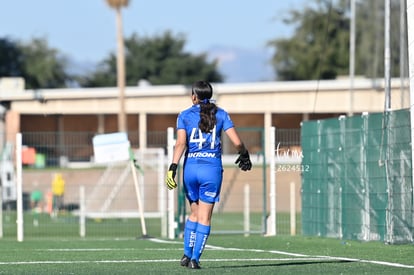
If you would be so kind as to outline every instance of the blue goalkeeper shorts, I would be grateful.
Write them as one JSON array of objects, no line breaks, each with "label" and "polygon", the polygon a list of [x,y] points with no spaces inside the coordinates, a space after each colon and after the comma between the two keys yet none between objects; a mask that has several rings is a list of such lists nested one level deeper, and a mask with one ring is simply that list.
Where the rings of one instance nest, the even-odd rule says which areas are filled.
[{"label": "blue goalkeeper shorts", "polygon": [[219,201],[220,194],[223,176],[223,169],[221,163],[214,164],[210,163],[201,164],[199,163],[189,163],[187,162],[184,167],[183,172],[183,176],[184,188],[186,195],[187,199],[191,202],[196,202],[200,200],[207,203],[214,203]]}]

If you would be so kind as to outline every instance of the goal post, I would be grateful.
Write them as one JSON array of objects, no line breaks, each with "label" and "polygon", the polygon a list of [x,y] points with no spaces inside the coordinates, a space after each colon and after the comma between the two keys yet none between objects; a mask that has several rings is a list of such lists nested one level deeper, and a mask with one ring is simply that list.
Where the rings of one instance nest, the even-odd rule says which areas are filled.
[{"label": "goal post", "polygon": [[17,224],[17,241],[22,242],[24,239],[24,226],[23,221],[24,223],[23,214],[23,195],[22,188],[23,190],[22,183],[22,134],[17,132],[16,137],[16,187],[17,199],[16,204],[17,202],[17,218],[16,222]]},{"label": "goal post", "polygon": [[[167,201],[168,199],[167,206],[167,213],[166,218],[167,216],[168,238],[170,239],[174,239],[176,234],[175,233],[175,229],[177,228],[177,224],[174,219],[175,207],[175,202],[174,193],[176,193],[172,190],[169,190],[168,192]],[[167,151],[168,157],[168,161],[171,161],[173,157],[173,153],[175,141],[174,136],[174,128],[170,127],[167,130],[167,144],[168,148]]]},{"label": "goal post", "polygon": [[276,176],[275,165],[276,167],[275,158],[276,147],[275,142],[275,127],[271,127],[269,132],[270,146],[270,150],[269,171],[270,189],[269,195],[270,205],[270,213],[267,219],[266,226],[267,226],[266,231],[267,236],[276,236]]}]

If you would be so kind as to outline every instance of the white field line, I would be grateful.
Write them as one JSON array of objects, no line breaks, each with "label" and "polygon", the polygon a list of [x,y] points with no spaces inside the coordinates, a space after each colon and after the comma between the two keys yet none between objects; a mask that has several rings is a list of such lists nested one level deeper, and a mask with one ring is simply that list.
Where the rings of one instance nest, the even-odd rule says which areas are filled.
[{"label": "white field line", "polygon": [[[405,268],[414,269],[414,265],[408,265],[397,263],[381,261],[369,260],[360,259],[354,258],[338,257],[314,255],[308,255],[295,253],[291,253],[283,251],[273,250],[250,249],[228,248],[216,246],[206,245],[206,248],[218,250],[237,251],[251,252],[266,253],[271,253],[290,256],[297,257],[296,259],[312,258],[313,257],[319,260],[325,259],[326,260],[337,260],[354,262],[358,262],[374,264],[382,265],[386,266],[399,267]],[[166,243],[168,241],[163,241]],[[176,241],[173,242],[176,243]]]},{"label": "white field line", "polygon": [[[78,264],[101,263],[101,264],[108,263],[153,263],[174,262],[178,262],[178,259],[157,259],[153,260],[147,259],[145,260],[88,260],[90,261],[84,260],[79,260],[71,261],[73,260],[63,261],[27,261],[5,262],[0,262],[0,266],[3,265],[22,265],[45,264]],[[238,258],[230,258],[226,259],[203,259],[203,262],[257,262],[270,261],[274,262],[289,261],[294,261],[299,259],[297,258],[282,258],[284,259],[276,258],[248,258],[244,259]],[[321,261],[322,258],[313,257],[315,258],[300,258],[301,261],[317,261],[315,260]],[[331,261],[333,260],[327,259],[322,259],[326,261]]]},{"label": "white field line", "polygon": [[[218,246],[206,245],[207,249],[215,250],[248,252],[263,253],[270,253],[288,256],[292,258],[248,258],[244,259],[240,258],[232,259],[203,259],[203,262],[214,262],[218,261],[227,262],[246,262],[269,261],[279,262],[282,261],[295,261],[299,260],[304,261],[343,261],[367,263],[395,267],[414,269],[414,265],[408,265],[390,262],[380,261],[341,257],[323,256],[318,255],[314,256],[310,255],[295,253],[291,253],[283,251],[275,250],[249,249],[231,248],[220,247]],[[153,260],[147,259],[145,260],[95,260],[85,261],[81,260],[77,261],[27,261],[5,262],[0,262],[0,265],[19,265],[42,264],[59,264],[106,263],[153,263],[172,262],[176,262],[178,259],[161,259]],[[86,248],[82,249],[37,249],[35,250],[68,252],[91,251],[121,251],[136,250],[132,248],[121,249],[101,248]],[[154,242],[172,244],[181,244],[183,242],[163,240],[153,238],[149,240]],[[173,249],[156,248],[151,249],[145,249],[148,250],[171,250]],[[181,248],[176,248],[173,250],[181,250]]]}]

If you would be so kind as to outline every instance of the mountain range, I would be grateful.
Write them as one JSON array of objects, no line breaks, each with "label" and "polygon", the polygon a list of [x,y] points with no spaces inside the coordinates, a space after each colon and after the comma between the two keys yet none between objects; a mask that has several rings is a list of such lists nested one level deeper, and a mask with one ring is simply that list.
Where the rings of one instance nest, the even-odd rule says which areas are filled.
[{"label": "mountain range", "polygon": [[263,49],[246,49],[234,47],[215,46],[208,49],[208,57],[211,59],[218,59],[218,69],[225,76],[224,82],[229,83],[248,82],[271,81],[276,79],[275,74],[271,63],[272,53],[269,52]]}]

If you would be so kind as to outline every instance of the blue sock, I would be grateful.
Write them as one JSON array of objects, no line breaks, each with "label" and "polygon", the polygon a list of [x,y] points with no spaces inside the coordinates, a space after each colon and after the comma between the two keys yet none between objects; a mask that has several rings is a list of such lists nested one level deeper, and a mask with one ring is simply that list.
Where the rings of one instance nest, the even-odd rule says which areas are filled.
[{"label": "blue sock", "polygon": [[196,234],[196,238],[192,256],[191,259],[196,261],[199,262],[202,253],[210,233],[210,230],[211,226],[201,225],[203,224],[199,224],[197,225]]},{"label": "blue sock", "polygon": [[187,220],[185,225],[184,234],[184,253],[186,256],[191,258],[192,257],[194,244],[195,243],[196,233],[197,223],[189,220]]}]

